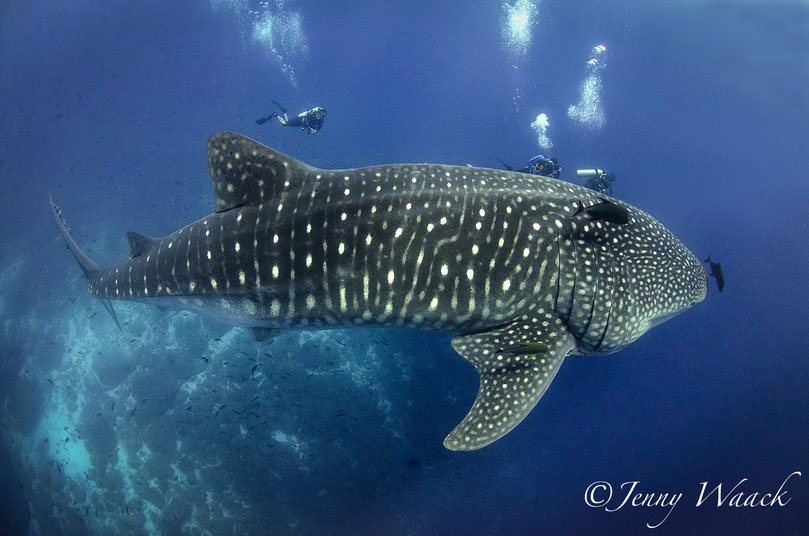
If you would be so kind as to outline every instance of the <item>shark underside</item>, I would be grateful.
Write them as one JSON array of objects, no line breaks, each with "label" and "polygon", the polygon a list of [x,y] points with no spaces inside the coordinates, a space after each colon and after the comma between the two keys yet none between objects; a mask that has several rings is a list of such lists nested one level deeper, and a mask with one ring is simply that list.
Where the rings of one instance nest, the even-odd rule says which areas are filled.
[{"label": "shark underside", "polygon": [[129,232],[131,258],[103,270],[92,262],[71,238],[53,201],[50,205],[64,238],[88,279],[90,294],[101,299],[114,318],[109,299],[137,300],[201,312],[232,324],[250,327],[259,339],[270,330],[381,325],[455,332],[451,346],[478,369],[481,379],[478,395],[469,413],[443,442],[451,450],[476,450],[498,439],[517,425],[537,403],[567,355],[608,354],[628,345],[651,327],[704,299],[708,277],[696,257],[654,218],[633,206],[566,182],[508,171],[432,164],[402,164],[340,170],[319,170],[235,133],[221,132],[209,138],[208,160],[215,196],[215,212],[160,239]]}]

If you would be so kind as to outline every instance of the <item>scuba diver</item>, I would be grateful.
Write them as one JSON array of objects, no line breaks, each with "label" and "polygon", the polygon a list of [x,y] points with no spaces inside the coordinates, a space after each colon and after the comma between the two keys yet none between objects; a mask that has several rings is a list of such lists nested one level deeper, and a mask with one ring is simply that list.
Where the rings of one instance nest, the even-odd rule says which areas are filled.
[{"label": "scuba diver", "polygon": [[277,118],[280,123],[285,126],[298,127],[312,134],[317,133],[322,127],[327,111],[323,108],[319,106],[306,111],[291,119],[287,117],[287,110],[275,101],[271,100],[281,111],[282,113],[274,112],[268,116],[257,119],[256,123],[261,125],[273,118]]},{"label": "scuba diver", "polygon": [[600,193],[602,193],[613,196],[612,184],[616,179],[615,173],[609,173],[599,169],[586,169],[584,170],[577,170],[577,177],[587,179],[584,185],[585,187]]},{"label": "scuba diver", "polygon": [[552,178],[559,179],[562,169],[556,158],[547,158],[541,154],[530,159],[527,166],[516,170],[498,158],[498,160],[507,170],[536,175],[546,176]]},{"label": "scuba diver", "polygon": [[[562,168],[556,158],[547,158],[543,155],[538,155],[530,159],[527,166],[519,169],[515,169],[500,159],[497,159],[507,170],[536,175],[540,175],[558,179],[560,178]],[[612,184],[616,179],[615,174],[599,169],[585,169],[583,170],[577,170],[577,177],[583,179],[587,179],[584,186],[594,191],[612,196],[613,194]]]}]

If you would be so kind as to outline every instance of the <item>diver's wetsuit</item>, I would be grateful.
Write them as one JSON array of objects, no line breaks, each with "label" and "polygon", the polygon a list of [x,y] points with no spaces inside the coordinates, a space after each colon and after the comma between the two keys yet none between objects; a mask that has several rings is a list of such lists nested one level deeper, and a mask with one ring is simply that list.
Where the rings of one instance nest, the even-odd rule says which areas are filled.
[{"label": "diver's wetsuit", "polygon": [[537,155],[531,159],[526,167],[516,170],[517,172],[546,176],[558,179],[561,173],[561,167],[556,158],[547,158],[543,155]]},{"label": "diver's wetsuit", "polygon": [[281,109],[281,114],[274,112],[266,117],[256,120],[256,123],[263,124],[274,117],[278,118],[278,120],[283,126],[299,127],[310,133],[316,133],[322,128],[323,122],[327,113],[323,107],[316,107],[306,111],[291,119],[288,119],[286,110],[276,102],[272,101]]},{"label": "diver's wetsuit", "polygon": [[321,129],[327,112],[323,107],[317,107],[300,114],[293,119],[287,120],[285,113],[283,119],[279,115],[279,120],[284,126],[299,127],[311,133],[316,133]]},{"label": "diver's wetsuit", "polygon": [[611,173],[599,172],[598,174],[589,178],[584,186],[592,190],[612,196],[613,194],[612,184],[616,179],[615,174]]}]

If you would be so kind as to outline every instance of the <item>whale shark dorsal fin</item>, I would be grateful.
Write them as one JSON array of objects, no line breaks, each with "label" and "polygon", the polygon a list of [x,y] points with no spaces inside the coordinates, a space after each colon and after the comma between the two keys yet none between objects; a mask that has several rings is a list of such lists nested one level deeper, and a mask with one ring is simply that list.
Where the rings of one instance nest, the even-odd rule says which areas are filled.
[{"label": "whale shark dorsal fin", "polygon": [[221,212],[243,206],[253,206],[274,201],[283,193],[285,182],[298,185],[304,178],[313,174],[317,169],[272,149],[254,140],[232,132],[220,132],[212,135],[208,142],[208,157],[209,171],[215,195],[215,212]]},{"label": "whale shark dorsal fin", "polygon": [[[452,339],[453,348],[476,367],[480,375],[480,385],[477,397],[471,409],[462,421],[445,439],[444,444],[449,450],[464,451],[477,450],[495,441],[510,431],[526,417],[547,389],[565,357],[575,346],[575,340],[558,319],[542,332],[537,332],[537,327],[518,322],[487,331],[458,336]],[[547,351],[531,354],[510,350],[528,346],[539,348],[547,347]]]},{"label": "whale shark dorsal fin", "polygon": [[159,242],[159,239],[151,238],[132,231],[127,233],[127,237],[131,250],[130,259],[137,257],[150,250],[155,243]]}]

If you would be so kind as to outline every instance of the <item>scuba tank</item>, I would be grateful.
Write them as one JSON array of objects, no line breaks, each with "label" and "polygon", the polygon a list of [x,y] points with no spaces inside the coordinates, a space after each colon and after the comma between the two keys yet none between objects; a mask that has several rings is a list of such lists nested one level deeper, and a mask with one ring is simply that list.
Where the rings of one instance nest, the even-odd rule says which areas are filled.
[{"label": "scuba tank", "polygon": [[581,169],[576,171],[577,177],[582,179],[587,178],[595,177],[600,175],[604,173],[604,171],[599,169]]}]

